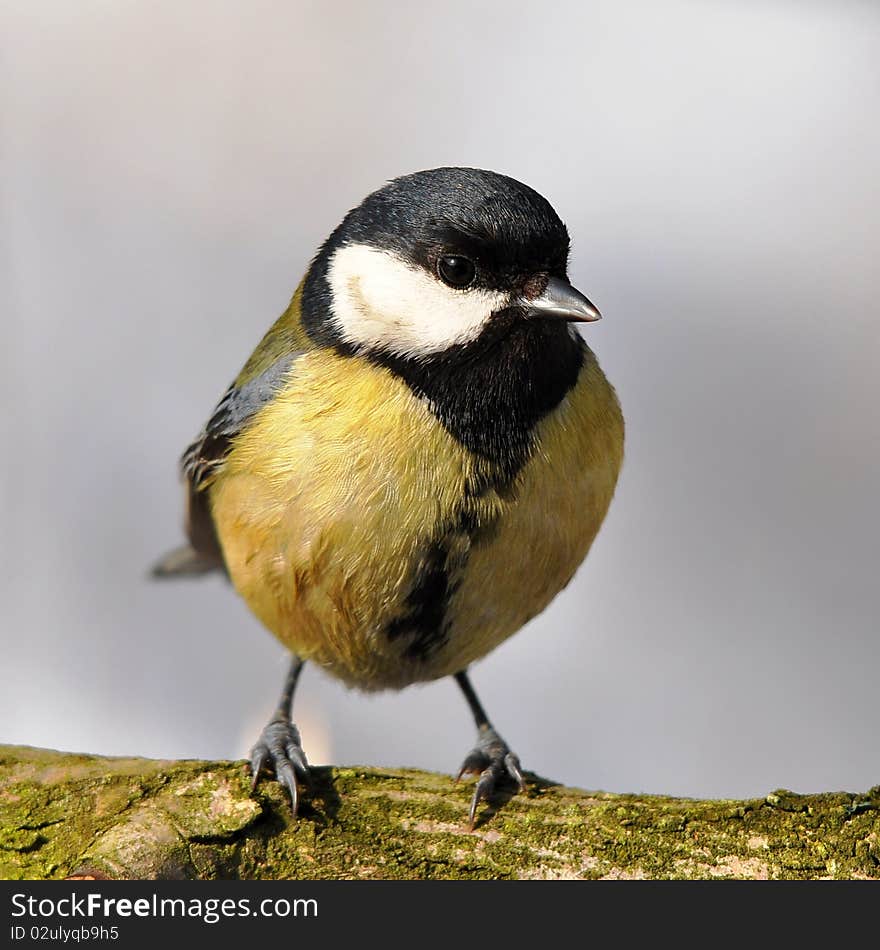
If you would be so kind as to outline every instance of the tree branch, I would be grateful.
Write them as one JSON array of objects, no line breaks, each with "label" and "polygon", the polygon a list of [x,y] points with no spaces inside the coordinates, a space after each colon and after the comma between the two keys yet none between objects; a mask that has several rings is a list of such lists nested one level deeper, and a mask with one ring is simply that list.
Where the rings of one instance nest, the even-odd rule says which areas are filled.
[{"label": "tree branch", "polygon": [[507,796],[483,813],[475,832],[465,830],[470,786],[454,786],[450,777],[405,769],[317,768],[297,821],[292,821],[280,787],[264,781],[252,799],[243,763],[106,758],[0,745],[0,879],[63,878],[78,875],[131,879],[201,878],[450,878],[880,878],[880,785],[863,794],[835,793],[801,796],[784,790],[752,801],[704,801],[584,792],[530,776],[527,795]]}]

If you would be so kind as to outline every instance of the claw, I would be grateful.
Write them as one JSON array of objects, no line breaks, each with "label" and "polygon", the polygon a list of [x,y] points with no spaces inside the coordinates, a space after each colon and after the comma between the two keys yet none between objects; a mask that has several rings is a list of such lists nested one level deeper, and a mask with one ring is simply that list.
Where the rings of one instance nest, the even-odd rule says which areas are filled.
[{"label": "claw", "polygon": [[297,743],[290,741],[285,745],[285,751],[287,756],[296,770],[298,776],[302,778],[309,778],[309,769],[301,746]]},{"label": "claw", "polygon": [[476,822],[476,811],[480,801],[489,799],[495,787],[495,775],[491,765],[482,772],[476,785],[469,812],[469,830],[473,832]]},{"label": "claw", "polygon": [[481,801],[488,801],[492,796],[500,779],[508,777],[514,781],[520,791],[525,791],[525,783],[519,759],[508,747],[502,738],[491,727],[481,729],[476,747],[467,755],[455,780],[457,784],[464,774],[475,774],[479,776],[471,801],[469,812],[469,830],[474,830],[476,823],[476,812]]},{"label": "claw", "polygon": [[250,767],[252,778],[250,793],[253,794],[257,786],[260,774],[268,759],[268,749],[263,745],[258,744],[254,748],[251,753]]},{"label": "claw", "polygon": [[276,778],[281,785],[287,789],[290,797],[292,817],[296,817],[298,806],[298,791],[295,770],[288,760],[284,759],[275,764]]},{"label": "claw", "polygon": [[279,716],[272,720],[264,729],[258,741],[251,750],[250,765],[252,776],[251,793],[255,791],[261,773],[266,766],[270,765],[279,784],[287,790],[290,800],[292,816],[296,817],[298,809],[299,797],[298,777],[311,787],[309,767],[300,743],[300,735],[297,727],[286,718]]},{"label": "claw", "polygon": [[525,791],[525,782],[522,774],[520,762],[518,756],[512,752],[508,752],[504,759],[504,764],[507,772],[517,784],[520,791]]},{"label": "claw", "polygon": [[479,775],[490,765],[491,759],[484,751],[479,748],[474,748],[465,759],[458,773],[456,783],[466,774],[472,774]]}]

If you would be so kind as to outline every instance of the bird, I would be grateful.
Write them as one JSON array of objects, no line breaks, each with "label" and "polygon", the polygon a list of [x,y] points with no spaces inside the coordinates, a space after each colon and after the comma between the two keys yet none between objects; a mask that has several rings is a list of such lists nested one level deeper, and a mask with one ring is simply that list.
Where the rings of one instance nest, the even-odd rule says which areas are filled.
[{"label": "bird", "polygon": [[310,769],[292,711],[297,682],[307,662],[361,691],[393,690],[453,676],[473,716],[478,736],[456,777],[477,776],[468,815],[473,830],[480,802],[489,802],[503,785],[526,790],[520,759],[492,724],[470,680],[469,668],[540,613],[565,588],[586,556],[609,509],[623,460],[624,420],[617,395],[577,326],[599,320],[600,312],[569,280],[570,233],[548,200],[526,184],[498,172],[468,167],[439,167],[393,178],[348,212],[312,258],[287,307],[260,342],[182,457],[186,543],[160,560],[152,573],[164,578],[224,573],[255,616],[291,652],[290,666],[276,710],[250,752],[252,795],[262,775],[275,773],[295,815]]}]

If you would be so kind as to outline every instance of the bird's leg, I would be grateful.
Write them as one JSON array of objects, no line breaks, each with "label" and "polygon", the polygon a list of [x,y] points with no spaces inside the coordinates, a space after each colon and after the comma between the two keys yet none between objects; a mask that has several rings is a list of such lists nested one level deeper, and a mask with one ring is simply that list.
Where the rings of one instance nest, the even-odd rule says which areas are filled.
[{"label": "bird's leg", "polygon": [[469,812],[470,828],[474,828],[477,808],[481,800],[489,800],[499,780],[512,779],[522,792],[525,786],[519,759],[510,749],[491,724],[465,672],[455,673],[455,679],[462,691],[474,717],[478,732],[477,744],[466,757],[459,771],[456,781],[466,774],[478,774],[479,778],[476,785]]},{"label": "bird's leg", "polygon": [[267,766],[273,770],[277,781],[287,790],[291,801],[292,815],[296,816],[298,805],[298,791],[297,778],[309,783],[309,767],[302,748],[299,730],[291,721],[293,698],[299,676],[305,662],[294,655],[276,712],[264,729],[250,753],[250,766],[252,777],[252,792],[256,787],[261,771]]}]

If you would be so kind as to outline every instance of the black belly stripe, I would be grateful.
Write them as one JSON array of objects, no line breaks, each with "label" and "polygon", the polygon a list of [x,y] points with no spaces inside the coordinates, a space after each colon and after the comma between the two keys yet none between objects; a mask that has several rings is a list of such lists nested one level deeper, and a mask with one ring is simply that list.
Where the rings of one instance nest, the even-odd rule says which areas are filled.
[{"label": "black belly stripe", "polygon": [[479,518],[473,505],[466,504],[476,496],[468,493],[464,504],[449,528],[441,534],[442,540],[428,544],[415,572],[412,585],[401,613],[386,626],[385,634],[391,641],[406,637],[407,643],[402,651],[408,659],[424,662],[429,659],[448,642],[450,634],[448,611],[451,600],[458,588],[471,548],[490,541],[497,526],[497,518]]},{"label": "black belly stripe", "polygon": [[403,651],[405,656],[412,660],[425,661],[448,640],[448,628],[446,617],[448,602],[457,584],[451,581],[448,562],[450,550],[441,543],[434,543],[427,549],[415,574],[413,585],[405,601],[404,612],[389,623],[384,632],[391,641],[405,637],[408,641]]}]

